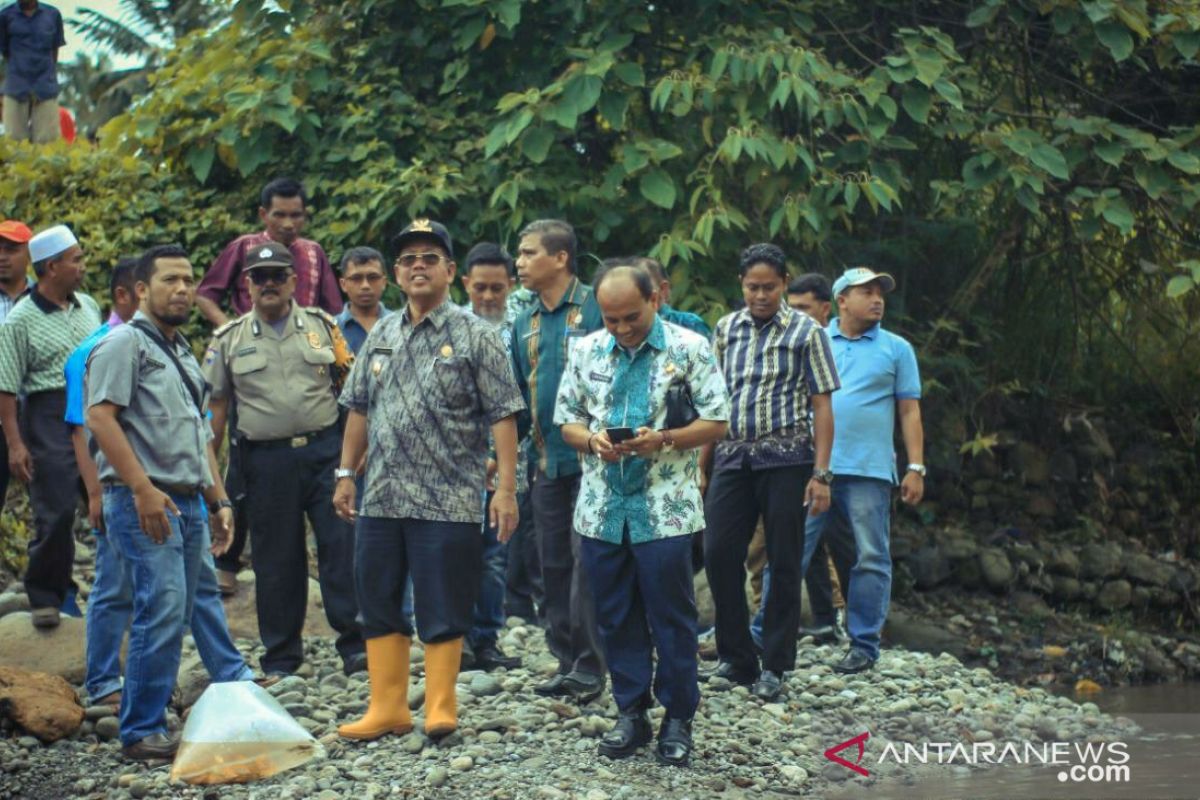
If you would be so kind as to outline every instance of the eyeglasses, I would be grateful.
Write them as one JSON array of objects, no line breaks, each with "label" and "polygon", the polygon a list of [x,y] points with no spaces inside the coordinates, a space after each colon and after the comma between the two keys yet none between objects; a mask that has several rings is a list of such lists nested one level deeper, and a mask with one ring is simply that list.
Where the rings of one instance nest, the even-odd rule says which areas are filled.
[{"label": "eyeglasses", "polygon": [[377,283],[384,280],[385,276],[380,273],[367,273],[363,274],[358,274],[347,276],[343,276],[343,280],[353,284],[367,283],[372,284]]},{"label": "eyeglasses", "polygon": [[291,274],[291,269],[284,267],[267,269],[263,268],[255,269],[249,271],[249,279],[255,284],[259,286],[263,286],[269,283],[281,284],[287,281]]},{"label": "eyeglasses", "polygon": [[426,252],[422,253],[411,253],[402,255],[397,258],[397,263],[404,268],[409,269],[415,266],[419,261],[425,266],[430,268],[435,267],[444,260],[444,256],[438,253],[432,252]]}]

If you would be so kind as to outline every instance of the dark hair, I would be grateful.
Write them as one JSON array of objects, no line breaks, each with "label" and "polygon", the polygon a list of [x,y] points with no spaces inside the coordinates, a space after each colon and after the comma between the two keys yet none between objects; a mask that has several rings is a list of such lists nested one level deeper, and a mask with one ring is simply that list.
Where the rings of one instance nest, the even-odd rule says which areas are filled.
[{"label": "dark hair", "polygon": [[382,254],[377,250],[371,247],[365,246],[355,246],[345,251],[341,260],[339,267],[339,273],[344,274],[349,266],[354,265],[361,265],[373,261],[378,261],[383,267],[386,263]]},{"label": "dark hair", "polygon": [[123,288],[132,295],[135,293],[135,287],[137,280],[135,272],[138,264],[138,258],[125,257],[118,260],[110,275],[109,288],[110,297],[115,301],[117,288]]},{"label": "dark hair", "polygon": [[782,249],[775,245],[767,243],[756,243],[743,250],[740,256],[738,271],[743,278],[750,268],[761,263],[768,265],[782,278],[786,279],[787,273],[786,258]]},{"label": "dark hair", "polygon": [[45,272],[49,265],[54,260],[52,257],[38,261],[32,261],[32,267],[36,277],[40,278],[44,276]]},{"label": "dark hair", "polygon": [[156,270],[156,260],[164,258],[179,258],[188,259],[188,255],[182,246],[175,244],[163,244],[150,247],[138,258],[134,273],[137,282],[149,283]]},{"label": "dark hair", "polygon": [[635,256],[628,259],[628,263],[646,269],[655,280],[660,283],[668,281],[664,266],[656,259],[643,256]]},{"label": "dark hair", "polygon": [[466,256],[465,263],[465,274],[469,275],[472,269],[476,264],[480,264],[504,266],[509,276],[515,275],[515,267],[513,258],[505,249],[498,244],[490,242],[480,242],[473,246]]},{"label": "dark hair", "polygon": [[529,235],[538,235],[542,246],[550,255],[565,251],[568,255],[567,270],[573,274],[576,270],[576,255],[578,248],[578,241],[573,227],[565,221],[554,219],[540,219],[530,223],[518,234],[522,237]]},{"label": "dark hair", "polygon": [[302,204],[306,204],[307,200],[306,194],[301,183],[290,177],[279,177],[266,184],[260,193],[260,204],[262,208],[269,210],[273,196],[285,198],[300,197]]},{"label": "dark hair", "polygon": [[817,301],[832,302],[832,294],[830,282],[825,276],[819,273],[807,273],[792,281],[787,290],[789,294],[800,294],[811,293]]},{"label": "dark hair", "polygon": [[598,294],[601,285],[606,279],[615,274],[627,274],[633,281],[643,299],[650,300],[657,286],[651,273],[644,265],[637,263],[635,258],[609,258],[602,262],[592,279],[593,293]]}]

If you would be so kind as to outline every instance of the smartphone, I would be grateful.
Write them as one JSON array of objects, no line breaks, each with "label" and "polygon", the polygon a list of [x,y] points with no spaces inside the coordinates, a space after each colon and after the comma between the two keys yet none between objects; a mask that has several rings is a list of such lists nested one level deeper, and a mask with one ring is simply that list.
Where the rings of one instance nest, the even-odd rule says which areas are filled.
[{"label": "smartphone", "polygon": [[616,444],[635,438],[636,434],[632,428],[626,427],[617,427],[615,428],[609,428],[605,431],[611,443]]}]

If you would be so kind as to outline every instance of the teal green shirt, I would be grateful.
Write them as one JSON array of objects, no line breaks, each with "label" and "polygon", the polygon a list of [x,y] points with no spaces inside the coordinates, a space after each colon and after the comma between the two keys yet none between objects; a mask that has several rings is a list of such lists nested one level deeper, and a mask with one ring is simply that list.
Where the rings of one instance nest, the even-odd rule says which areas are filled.
[{"label": "teal green shirt", "polygon": [[699,315],[674,308],[668,304],[664,304],[659,310],[659,316],[665,321],[683,327],[700,335],[707,340],[711,340],[712,330]]},{"label": "teal green shirt", "polygon": [[582,337],[603,327],[601,314],[590,287],[573,277],[562,299],[554,309],[547,308],[540,300],[523,311],[514,322],[512,354],[514,373],[530,413],[531,434],[538,457],[538,467],[551,479],[580,473],[578,453],[563,441],[560,430],[554,423],[554,409],[559,386],[566,367],[570,348]]}]

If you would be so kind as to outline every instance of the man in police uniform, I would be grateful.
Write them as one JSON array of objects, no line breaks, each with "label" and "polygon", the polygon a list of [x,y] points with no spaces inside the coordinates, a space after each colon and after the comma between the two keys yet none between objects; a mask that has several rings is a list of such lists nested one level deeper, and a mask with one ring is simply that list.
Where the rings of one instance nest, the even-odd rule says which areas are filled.
[{"label": "man in police uniform", "polygon": [[303,662],[301,632],[305,618],[308,573],[304,516],[310,521],[317,542],[318,576],[327,618],[338,634],[337,646],[347,674],[365,669],[364,645],[356,622],[357,608],[354,593],[354,537],[352,525],[337,518],[332,505],[333,473],[339,459],[340,427],[336,393],[353,360],[334,319],[321,309],[298,306],[291,301],[296,282],[291,252],[279,243],[267,242],[249,252],[244,266],[254,306],[249,313],[217,329],[204,361],[204,373],[213,388],[212,421],[216,441],[221,441],[231,400],[237,404],[236,437],[242,452],[256,577],[256,606],[261,638],[267,650],[260,665],[266,673],[293,673]]}]

